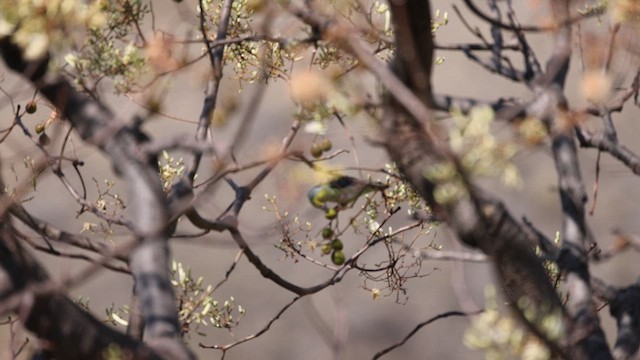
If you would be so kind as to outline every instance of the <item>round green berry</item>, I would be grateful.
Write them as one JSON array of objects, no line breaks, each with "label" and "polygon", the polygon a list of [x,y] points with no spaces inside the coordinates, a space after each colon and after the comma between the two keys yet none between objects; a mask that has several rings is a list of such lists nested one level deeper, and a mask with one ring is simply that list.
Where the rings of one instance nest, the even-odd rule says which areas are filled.
[{"label": "round green berry", "polygon": [[37,110],[37,105],[35,101],[29,101],[26,105],[25,109],[28,114],[32,114],[36,112]]},{"label": "round green berry", "polygon": [[325,138],[319,145],[322,151],[330,151],[332,148],[332,142],[328,139]]},{"label": "round green berry", "polygon": [[321,248],[321,252],[325,255],[327,255],[331,253],[333,249],[332,248],[331,244],[323,244]]},{"label": "round green berry", "polygon": [[43,132],[44,133],[40,134],[38,141],[40,145],[45,146],[51,143],[51,139],[50,138],[47,134]]},{"label": "round green berry", "polygon": [[322,236],[324,239],[328,239],[332,237],[334,233],[332,229],[329,227],[325,227],[322,231]]},{"label": "round green berry", "polygon": [[342,265],[344,264],[346,259],[345,255],[343,251],[334,251],[332,254],[331,258],[332,262],[336,265]]},{"label": "round green berry", "polygon": [[339,251],[343,249],[343,244],[341,240],[337,238],[331,242],[331,246],[333,250]]},{"label": "round green berry", "polygon": [[338,213],[336,209],[334,208],[330,208],[326,210],[325,214],[325,218],[331,220],[336,218]]},{"label": "round green berry", "polygon": [[319,144],[314,143],[311,147],[310,150],[311,155],[316,159],[321,157],[322,155],[323,150],[322,149],[319,145]]}]

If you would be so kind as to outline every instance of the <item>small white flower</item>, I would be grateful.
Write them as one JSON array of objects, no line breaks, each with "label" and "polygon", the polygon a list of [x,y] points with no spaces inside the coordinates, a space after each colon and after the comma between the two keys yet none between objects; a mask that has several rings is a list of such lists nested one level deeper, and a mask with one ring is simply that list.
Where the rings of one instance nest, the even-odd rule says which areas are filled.
[{"label": "small white flower", "polygon": [[312,121],[305,124],[304,131],[308,133],[318,135],[322,135],[326,134],[327,130],[327,127],[324,121]]},{"label": "small white flower", "polygon": [[44,34],[33,34],[29,42],[24,51],[24,56],[26,60],[34,60],[38,59],[42,57],[46,54],[49,44],[49,37]]}]

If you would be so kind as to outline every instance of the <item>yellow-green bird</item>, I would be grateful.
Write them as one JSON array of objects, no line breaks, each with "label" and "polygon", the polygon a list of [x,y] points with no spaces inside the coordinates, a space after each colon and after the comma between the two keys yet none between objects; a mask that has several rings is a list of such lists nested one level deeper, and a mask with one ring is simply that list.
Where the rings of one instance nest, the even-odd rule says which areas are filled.
[{"label": "yellow-green bird", "polygon": [[313,206],[327,210],[327,202],[332,202],[337,204],[341,207],[345,207],[356,200],[362,195],[377,190],[382,190],[388,187],[380,183],[373,183],[347,176],[341,176],[327,183],[315,186],[309,190],[308,195],[309,200]]}]

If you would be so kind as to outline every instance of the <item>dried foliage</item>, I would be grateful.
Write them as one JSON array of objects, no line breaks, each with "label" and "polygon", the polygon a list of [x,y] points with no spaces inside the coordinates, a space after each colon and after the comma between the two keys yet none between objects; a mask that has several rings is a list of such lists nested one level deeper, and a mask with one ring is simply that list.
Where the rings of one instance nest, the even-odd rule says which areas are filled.
[{"label": "dried foliage", "polygon": [[[603,251],[586,221],[587,194],[579,165],[577,145],[611,155],[636,174],[640,174],[640,158],[619,141],[613,117],[637,104],[640,76],[637,38],[640,7],[636,0],[600,1],[549,0],[547,10],[538,3],[463,0],[464,8],[432,9],[431,2],[207,0],[167,5],[145,0],[55,1],[17,0],[0,2],[0,54],[3,59],[0,105],[8,123],[0,132],[0,146],[3,150],[0,210],[0,313],[10,334],[8,349],[13,358],[26,354],[59,358],[145,358],[194,359],[194,343],[203,352],[227,352],[268,332],[299,300],[335,286],[348,276],[356,279],[372,301],[412,302],[412,288],[438,274],[434,260],[490,263],[509,309],[498,306],[497,294],[488,287],[484,309],[452,310],[420,323],[394,346],[371,352],[376,359],[403,345],[423,327],[450,316],[471,316],[464,344],[491,359],[585,359],[630,358],[637,351],[640,338],[637,283],[618,288],[593,275],[590,264],[614,259],[622,250],[640,248],[632,235],[616,232],[617,246]],[[515,191],[526,191],[528,185],[517,164],[518,155],[546,150],[553,155],[563,224],[553,241],[526,219],[516,220],[501,199],[482,189],[487,179]],[[431,77],[447,64],[449,54],[462,57],[497,78],[515,82],[529,94],[491,99],[442,94]],[[222,294],[221,287],[237,276],[238,268],[255,268],[266,282],[294,295],[262,326],[247,331],[243,322],[262,311],[241,306],[248,299]],[[103,323],[90,313],[90,299],[70,301],[66,293],[106,268],[134,280],[131,304],[111,304]],[[239,250],[224,273],[196,275],[190,263],[172,258],[169,243],[212,243],[213,236],[232,241]],[[51,277],[28,248],[71,261],[89,264],[60,278]],[[55,184],[76,208],[57,207],[41,220],[39,206]],[[600,323],[600,302],[608,304],[618,327],[614,348],[607,344]],[[318,330],[336,358],[345,357],[346,340],[329,332],[318,314]],[[186,81],[204,90],[198,115],[194,115],[179,86]],[[441,41],[440,33],[452,28],[469,33],[472,41],[452,45]],[[472,251],[444,245],[435,234],[444,227]],[[529,39],[539,33],[552,41],[551,53],[545,59]],[[322,280],[301,285],[279,270],[284,267]],[[183,23],[157,26],[158,14],[176,12]],[[572,58],[580,59],[575,90],[567,82]],[[277,101],[286,111],[287,126],[266,108]],[[469,16],[480,18],[481,27],[471,26]],[[535,23],[523,12],[530,6]],[[366,155],[383,150],[388,157]],[[337,319],[334,334],[343,334]],[[269,253],[255,244],[269,244]],[[10,72],[22,77],[8,81]]]}]

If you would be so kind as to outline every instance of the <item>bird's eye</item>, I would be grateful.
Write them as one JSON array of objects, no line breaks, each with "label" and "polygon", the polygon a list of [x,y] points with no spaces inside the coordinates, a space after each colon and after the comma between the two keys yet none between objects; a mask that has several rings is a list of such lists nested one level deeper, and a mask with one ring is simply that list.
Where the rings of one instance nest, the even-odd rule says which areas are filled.
[{"label": "bird's eye", "polygon": [[330,186],[336,188],[345,188],[353,184],[354,180],[353,178],[347,176],[343,176],[335,180],[330,183]]}]

